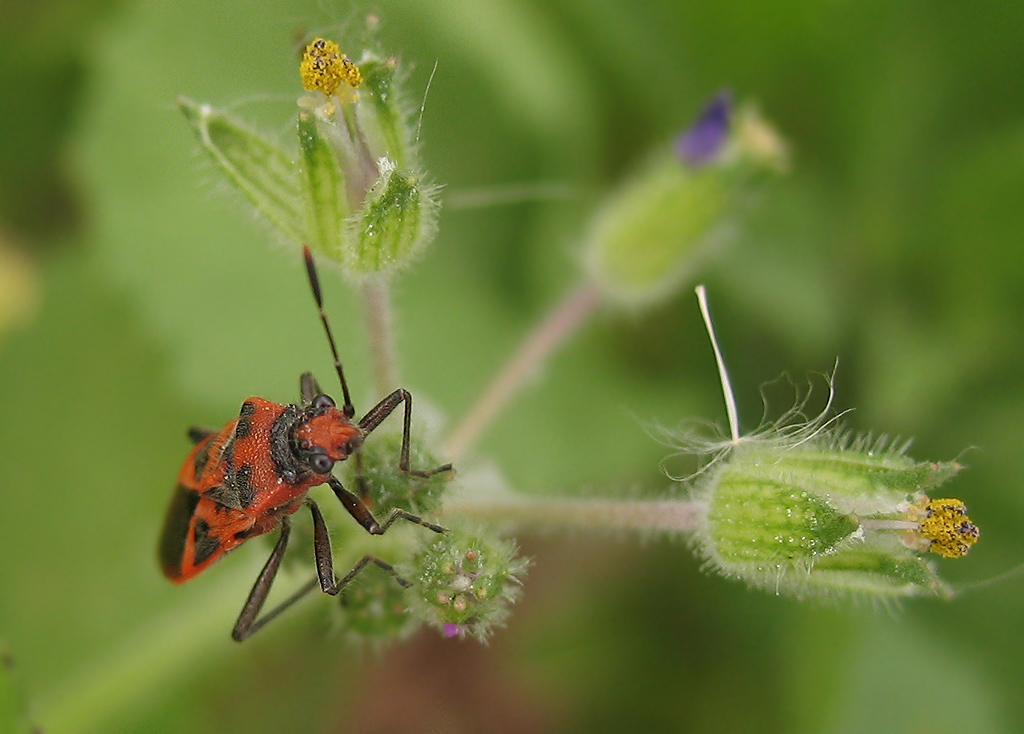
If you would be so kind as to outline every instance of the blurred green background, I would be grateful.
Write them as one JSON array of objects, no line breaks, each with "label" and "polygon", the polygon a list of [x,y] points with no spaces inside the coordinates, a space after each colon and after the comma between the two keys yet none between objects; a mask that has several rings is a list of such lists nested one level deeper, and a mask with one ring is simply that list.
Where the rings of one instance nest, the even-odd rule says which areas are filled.
[{"label": "blurred green background", "polygon": [[[183,588],[168,585],[155,565],[155,540],[192,424],[223,425],[246,395],[293,401],[301,370],[331,371],[295,252],[276,245],[205,161],[173,101],[180,94],[227,107],[283,140],[291,134],[297,85],[296,38],[328,33],[356,56],[365,13],[380,15],[382,45],[413,67],[410,89],[419,96],[438,62],[421,128],[427,167],[452,192],[527,182],[561,182],[573,197],[446,213],[429,257],[395,287],[403,383],[453,421],[463,413],[523,334],[576,280],[579,237],[600,196],[657,145],[683,127],[718,88],[755,100],[793,146],[794,168],[747,221],[742,238],[704,273],[746,430],[756,427],[762,383],[785,371],[798,379],[839,362],[837,406],[855,429],[915,437],[915,459],[963,458],[969,468],[950,490],[968,503],[984,537],[969,557],[942,570],[955,583],[985,579],[1024,560],[1024,493],[1020,492],[1024,289],[1024,5],[1018,2],[698,2],[687,0],[396,0],[377,4],[59,0],[31,3],[0,3],[0,344],[0,625],[34,716],[52,732],[475,732],[479,731],[1014,732],[1024,728],[1024,577],[977,589],[950,603],[912,601],[900,611],[806,605],[703,574],[683,543],[610,537],[521,537],[535,564],[511,623],[485,647],[424,632],[382,651],[355,649],[331,631],[323,598],[240,647],[227,634],[266,548],[254,543]],[[667,450],[647,437],[644,424],[723,418],[717,375],[692,295],[687,289],[671,302],[644,314],[600,313],[486,435],[479,449],[522,492],[632,494],[666,489],[659,462]],[[371,400],[362,315],[352,293],[333,272],[324,286],[360,406]]]}]

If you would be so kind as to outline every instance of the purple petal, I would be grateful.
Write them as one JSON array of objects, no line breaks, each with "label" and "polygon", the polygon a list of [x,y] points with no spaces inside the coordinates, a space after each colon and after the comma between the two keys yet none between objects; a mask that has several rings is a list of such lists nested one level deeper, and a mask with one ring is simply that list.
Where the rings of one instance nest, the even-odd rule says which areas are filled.
[{"label": "purple petal", "polygon": [[676,153],[683,162],[695,168],[699,168],[714,162],[724,147],[728,138],[732,113],[732,94],[727,90],[723,90],[712,98],[693,125],[681,134],[676,141]]},{"label": "purple petal", "polygon": [[463,629],[463,626],[455,623],[445,623],[443,626],[444,635],[449,638],[455,637],[462,633]]}]

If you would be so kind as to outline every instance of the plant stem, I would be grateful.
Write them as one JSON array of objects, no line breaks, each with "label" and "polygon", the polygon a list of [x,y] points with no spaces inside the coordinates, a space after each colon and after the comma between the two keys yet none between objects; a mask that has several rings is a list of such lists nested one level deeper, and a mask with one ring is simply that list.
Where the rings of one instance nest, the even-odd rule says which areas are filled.
[{"label": "plant stem", "polygon": [[475,442],[509,400],[546,361],[557,347],[571,335],[595,309],[601,300],[602,294],[594,284],[587,282],[578,286],[564,298],[526,338],[506,366],[494,379],[453,432],[448,440],[447,455],[454,461],[467,451]]},{"label": "plant stem", "polygon": [[399,386],[399,379],[393,328],[393,318],[389,284],[387,280],[380,278],[369,278],[364,281],[362,288],[375,385],[378,398],[384,397]]},{"label": "plant stem", "polygon": [[518,530],[557,529],[612,530],[651,532],[690,533],[697,529],[705,507],[703,503],[687,500],[621,501],[565,498],[553,499],[534,498],[509,492],[481,496],[473,493],[465,493],[446,500],[444,506],[445,512],[513,527]]}]

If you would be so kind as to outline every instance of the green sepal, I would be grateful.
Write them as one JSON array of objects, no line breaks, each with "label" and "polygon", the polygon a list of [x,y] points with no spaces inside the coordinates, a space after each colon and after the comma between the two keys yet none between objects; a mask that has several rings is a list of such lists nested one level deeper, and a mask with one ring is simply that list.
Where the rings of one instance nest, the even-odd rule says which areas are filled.
[{"label": "green sepal", "polygon": [[717,558],[723,563],[791,562],[801,558],[809,558],[829,552],[858,529],[859,524],[855,518],[841,512],[820,497],[791,482],[740,469],[728,469],[720,475],[709,511],[708,522]]},{"label": "green sepal", "polygon": [[349,234],[343,254],[345,267],[352,275],[363,276],[392,271],[410,263],[432,236],[435,229],[438,208],[432,188],[424,186],[419,176],[394,168],[389,161],[381,159],[381,176],[368,192],[362,208],[349,221]]},{"label": "green sepal", "polygon": [[390,60],[368,59],[359,64],[365,82],[360,91],[361,101],[366,103],[358,106],[361,127],[370,139],[369,146],[376,154],[393,160],[399,169],[408,167],[411,162],[410,150],[412,142],[409,138],[410,131],[399,95],[399,85],[395,84],[396,64]]},{"label": "green sepal", "polygon": [[302,243],[305,237],[304,216],[300,210],[301,188],[296,176],[294,163],[279,147],[251,130],[241,125],[224,113],[204,104],[200,104],[181,96],[177,103],[195,132],[201,145],[228,180],[246,196],[263,216],[283,233],[285,237],[297,243]]},{"label": "green sepal", "polygon": [[302,110],[298,115],[298,136],[300,148],[299,178],[301,182],[305,207],[306,229],[309,245],[337,261],[341,256],[343,232],[347,215],[344,173],[334,148],[320,133],[319,122],[315,113]]},{"label": "green sepal", "polygon": [[830,502],[845,512],[868,516],[890,513],[892,508],[916,493],[927,493],[953,478],[963,468],[957,462],[919,462],[899,452],[883,448],[869,450],[865,445],[834,450],[817,450],[813,448],[803,448],[784,452],[741,449],[736,458],[746,466],[763,466],[770,475],[784,477],[789,485],[828,497]]},{"label": "green sepal", "polygon": [[939,579],[931,563],[904,547],[893,544],[889,549],[869,548],[865,547],[851,548],[820,558],[810,570],[806,588],[833,589],[840,592],[870,595],[879,598],[909,596],[934,596],[949,599],[953,593],[951,588]]}]

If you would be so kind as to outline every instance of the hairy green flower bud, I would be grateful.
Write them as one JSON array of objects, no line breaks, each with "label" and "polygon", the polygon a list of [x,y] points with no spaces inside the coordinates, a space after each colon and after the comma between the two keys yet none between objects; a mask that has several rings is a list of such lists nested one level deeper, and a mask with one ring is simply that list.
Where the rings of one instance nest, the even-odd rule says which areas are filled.
[{"label": "hairy green flower bud", "polygon": [[526,571],[530,561],[519,556],[515,543],[500,538],[492,531],[480,528],[471,531],[453,528],[442,537],[435,539],[416,556],[408,569],[402,569],[415,584],[406,592],[410,607],[419,618],[440,629],[449,637],[470,635],[484,641],[495,626],[503,624],[508,614],[508,608],[518,597],[521,587],[520,578]]},{"label": "hairy green flower bud", "polygon": [[595,217],[585,248],[586,264],[591,277],[610,298],[625,305],[643,306],[671,295],[691,275],[710,247],[715,247],[740,216],[744,199],[763,171],[782,169],[786,154],[776,134],[749,108],[734,118],[728,94],[715,97],[698,121],[678,139],[675,154],[667,148],[656,155],[632,179],[611,196]]},{"label": "hairy green flower bud", "polygon": [[714,455],[693,495],[703,511],[695,533],[697,548],[712,569],[771,591],[804,597],[841,594],[883,600],[912,595],[950,596],[952,592],[921,554],[929,550],[948,559],[965,555],[980,535],[962,502],[952,499],[931,500],[927,495],[955,476],[962,467],[956,462],[916,462],[905,455],[906,444],[900,446],[867,437],[852,439],[839,431],[828,414],[832,393],[824,411],[811,421],[802,420],[802,402],[776,422],[750,436],[740,436],[735,401],[713,329],[703,287],[697,287],[698,298],[718,364],[730,426],[731,440],[713,443],[683,437],[683,452]]},{"label": "hairy green flower bud", "polygon": [[[305,87],[323,95],[302,101],[309,108],[299,114],[300,142],[304,150],[305,177],[315,185],[306,187],[310,220],[322,226],[311,227],[310,244],[343,264],[348,275],[359,277],[390,273],[412,262],[435,233],[439,205],[434,187],[425,184],[422,172],[416,171],[413,128],[395,81],[397,64],[393,58],[384,61],[368,56],[357,66],[338,52],[336,45],[319,38],[308,46],[300,69]],[[334,155],[323,155],[325,148]],[[332,91],[340,88],[344,94]]]},{"label": "hairy green flower bud", "polygon": [[695,250],[717,222],[726,204],[727,192],[724,179],[707,173],[693,173],[668,154],[653,160],[609,202],[602,208],[593,224],[587,263],[592,277],[613,300],[632,305],[643,305],[671,294],[691,272]]},{"label": "hairy green flower bud", "polygon": [[699,492],[708,509],[698,540],[700,552],[715,570],[778,593],[791,593],[801,597],[839,592],[880,598],[915,595],[948,596],[951,592],[920,553],[928,549],[945,556],[963,555],[979,534],[962,509],[953,520],[943,520],[941,506],[954,500],[930,501],[926,495],[960,471],[956,462],[916,462],[886,444],[842,440],[821,435],[797,446],[763,437],[740,439]]}]

